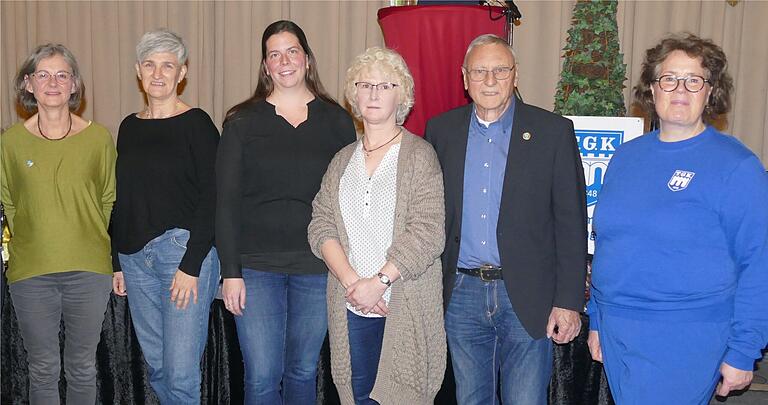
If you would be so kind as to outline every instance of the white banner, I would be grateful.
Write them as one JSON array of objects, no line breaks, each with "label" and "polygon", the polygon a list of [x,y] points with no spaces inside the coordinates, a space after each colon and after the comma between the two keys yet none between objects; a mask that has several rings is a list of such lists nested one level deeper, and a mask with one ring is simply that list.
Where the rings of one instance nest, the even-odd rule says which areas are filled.
[{"label": "white banner", "polygon": [[598,197],[609,162],[617,148],[623,143],[642,135],[644,126],[643,119],[634,117],[602,117],[580,116],[566,116],[574,122],[575,132],[581,155],[586,182],[588,251],[591,255],[594,251],[594,238],[592,234],[592,220],[595,207]]}]

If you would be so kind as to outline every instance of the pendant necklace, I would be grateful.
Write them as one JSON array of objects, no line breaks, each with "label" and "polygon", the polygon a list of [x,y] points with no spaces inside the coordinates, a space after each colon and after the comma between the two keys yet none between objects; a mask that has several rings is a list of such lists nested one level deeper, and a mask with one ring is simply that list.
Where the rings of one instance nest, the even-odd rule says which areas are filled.
[{"label": "pendant necklace", "polygon": [[369,157],[371,153],[389,144],[393,141],[401,134],[403,129],[401,127],[400,130],[389,140],[385,143],[377,147],[372,149],[368,149],[366,148],[364,138],[362,141],[362,146],[365,156],[365,157]]}]

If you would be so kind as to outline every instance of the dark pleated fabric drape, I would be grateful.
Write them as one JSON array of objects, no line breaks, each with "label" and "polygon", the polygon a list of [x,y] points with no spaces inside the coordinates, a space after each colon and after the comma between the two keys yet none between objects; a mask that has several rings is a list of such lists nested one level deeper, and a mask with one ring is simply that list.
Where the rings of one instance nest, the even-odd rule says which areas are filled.
[{"label": "dark pleated fabric drape", "polygon": [[[113,295],[109,300],[97,355],[99,401],[103,404],[157,404],[157,399],[149,385],[142,353],[132,327],[127,299]],[[211,309],[208,340],[201,364],[202,374],[201,404],[243,404],[243,366],[233,317],[225,309],[221,300],[215,300]],[[554,348],[554,370],[549,396],[551,404],[591,404],[608,405],[613,404],[600,364],[591,361],[586,344],[586,317],[581,335],[571,344]],[[28,404],[27,394],[28,386],[26,357],[7,287],[3,282],[2,301],[2,318],[0,404]],[[328,344],[326,339],[319,362],[318,381],[318,404],[332,405],[339,404],[338,394],[332,382]],[[435,400],[436,404],[455,405],[453,374],[449,364],[444,383]],[[62,372],[60,386],[62,398],[65,391],[65,380]]]}]

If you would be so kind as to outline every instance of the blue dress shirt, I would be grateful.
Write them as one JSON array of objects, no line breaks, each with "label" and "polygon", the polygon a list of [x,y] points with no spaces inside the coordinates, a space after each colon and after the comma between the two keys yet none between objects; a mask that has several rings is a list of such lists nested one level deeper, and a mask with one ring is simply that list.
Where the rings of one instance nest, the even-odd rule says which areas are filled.
[{"label": "blue dress shirt", "polygon": [[514,116],[515,102],[513,97],[507,111],[496,121],[487,126],[480,122],[473,108],[469,129],[464,174],[463,204],[461,236],[458,267],[463,268],[477,268],[484,264],[501,266],[497,238],[497,227],[507,159]]}]

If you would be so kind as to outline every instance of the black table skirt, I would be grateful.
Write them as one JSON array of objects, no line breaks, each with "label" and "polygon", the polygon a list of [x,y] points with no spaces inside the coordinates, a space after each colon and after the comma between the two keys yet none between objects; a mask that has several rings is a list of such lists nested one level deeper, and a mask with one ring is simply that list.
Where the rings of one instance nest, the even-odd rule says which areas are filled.
[{"label": "black table skirt", "polygon": [[[98,384],[99,401],[103,404],[156,404],[157,400],[149,385],[142,353],[133,329],[126,299],[113,294],[109,301],[97,352]],[[211,309],[208,340],[202,362],[202,404],[243,404],[243,368],[233,316],[225,309],[221,300],[214,300]],[[549,389],[550,404],[613,404],[601,366],[590,359],[586,343],[588,322],[585,316],[581,333],[571,344],[560,346],[555,344],[553,377]],[[7,287],[3,282],[2,295],[1,381],[0,404],[27,404],[28,379],[26,357]],[[326,338],[321,354],[318,370],[318,404],[339,404],[339,399],[331,378],[328,343]],[[443,386],[436,399],[435,404],[455,405],[453,374],[449,363]],[[60,389],[63,398],[66,384],[62,370]]]}]

